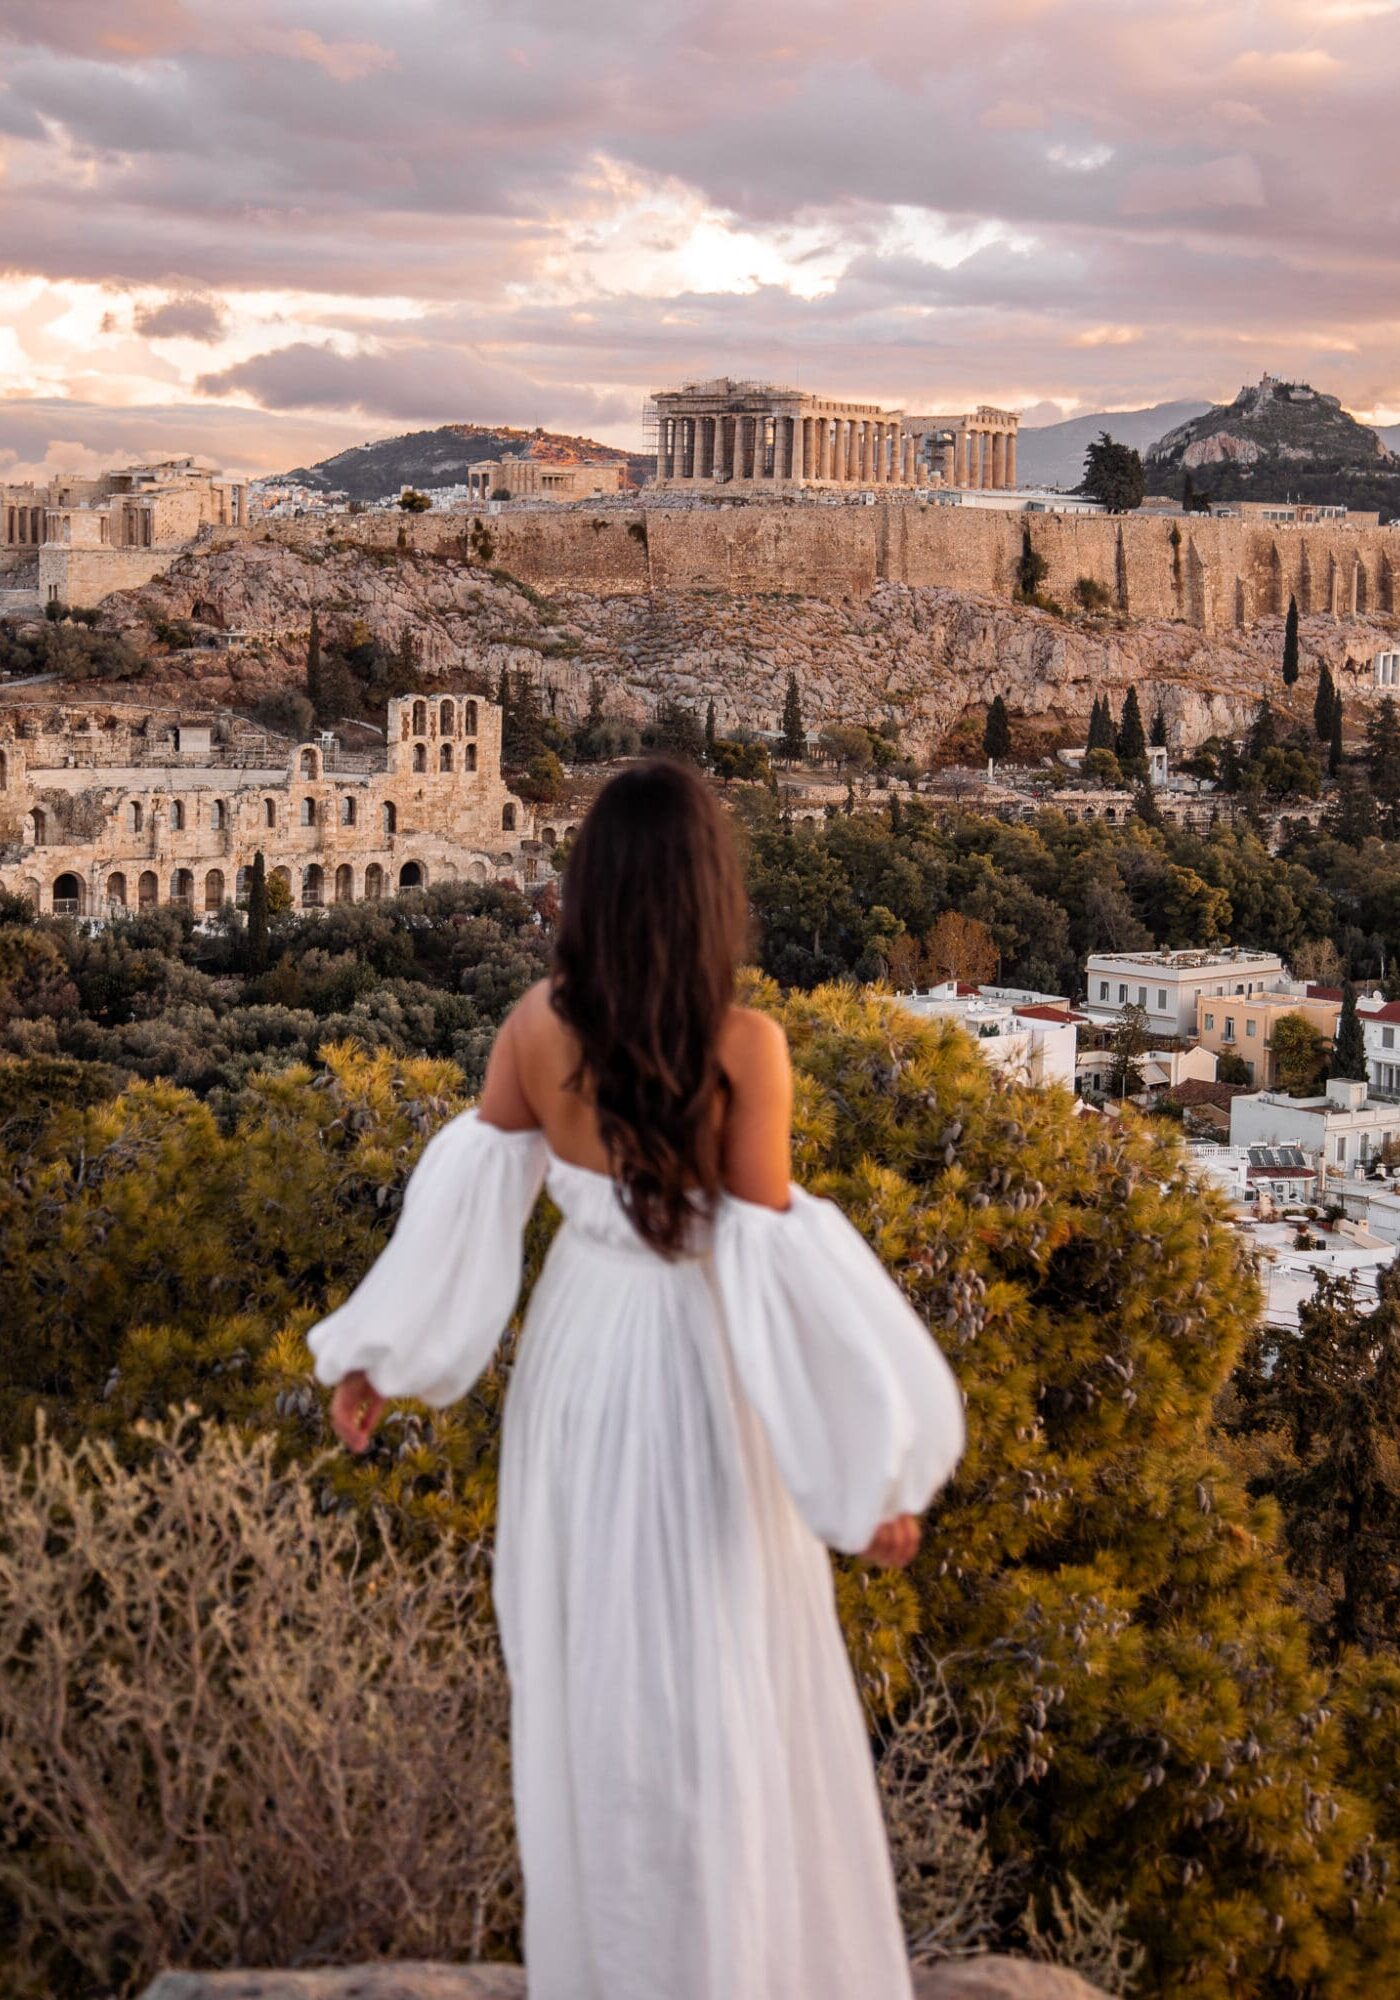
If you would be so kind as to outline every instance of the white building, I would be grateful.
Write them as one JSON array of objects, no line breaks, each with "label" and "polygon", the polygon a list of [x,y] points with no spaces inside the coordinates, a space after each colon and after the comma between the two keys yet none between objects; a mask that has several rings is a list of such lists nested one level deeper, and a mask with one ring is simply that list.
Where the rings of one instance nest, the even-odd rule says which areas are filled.
[{"label": "white building", "polygon": [[985,1060],[1017,1081],[1038,1085],[1060,1084],[1073,1091],[1075,1084],[1078,1027],[1076,1018],[1058,996],[1018,995],[1012,989],[968,988],[952,981],[918,992],[898,995],[898,1005],[921,1017],[953,1020],[975,1038]]},{"label": "white building", "polygon": [[1358,996],[1357,1010],[1363,1029],[1370,1095],[1379,1099],[1400,1099],[1400,1002],[1386,1001],[1380,992]]},{"label": "white building", "polygon": [[1113,1022],[1132,1004],[1145,1010],[1148,1035],[1182,1039],[1195,1037],[1197,996],[1244,995],[1262,991],[1305,991],[1301,983],[1289,980],[1282,957],[1273,953],[1232,948],[1091,953],[1087,961],[1084,1012],[1096,1022]]},{"label": "white building", "polygon": [[1273,1091],[1235,1096],[1230,1106],[1230,1140],[1232,1145],[1297,1146],[1320,1163],[1325,1174],[1355,1170],[1380,1154],[1388,1141],[1400,1145],[1400,1104],[1370,1100],[1365,1083],[1335,1077],[1328,1080],[1325,1096],[1298,1099]]},{"label": "white building", "polygon": [[[1146,1049],[1135,1064],[1141,1078],[1141,1089],[1130,1101],[1149,1105],[1167,1091],[1186,1081],[1216,1082],[1219,1060],[1213,1051],[1199,1047]],[[1114,1053],[1111,1048],[1083,1051],[1078,1055],[1076,1069],[1078,1093],[1087,1097],[1106,1097],[1111,1093]]]},{"label": "white building", "polygon": [[1255,1202],[1262,1193],[1281,1206],[1312,1202],[1317,1188],[1317,1165],[1299,1146],[1239,1146],[1194,1142],[1188,1149],[1193,1173],[1218,1188],[1231,1200],[1241,1204]]}]

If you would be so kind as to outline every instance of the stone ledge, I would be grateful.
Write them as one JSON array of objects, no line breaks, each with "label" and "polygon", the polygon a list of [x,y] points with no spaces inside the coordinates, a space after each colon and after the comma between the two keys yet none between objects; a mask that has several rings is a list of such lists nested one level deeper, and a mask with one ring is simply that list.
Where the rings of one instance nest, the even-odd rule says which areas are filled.
[{"label": "stone ledge", "polygon": [[[510,1966],[454,1967],[427,1963],[403,1962],[313,1971],[165,1972],[147,1990],[141,2000],[527,2000],[524,1971]],[[915,1973],[915,2000],[1105,2000],[1101,1992],[1073,1972],[1016,1958],[989,1956],[926,1967]],[[864,1994],[851,2000],[878,2000]]]}]

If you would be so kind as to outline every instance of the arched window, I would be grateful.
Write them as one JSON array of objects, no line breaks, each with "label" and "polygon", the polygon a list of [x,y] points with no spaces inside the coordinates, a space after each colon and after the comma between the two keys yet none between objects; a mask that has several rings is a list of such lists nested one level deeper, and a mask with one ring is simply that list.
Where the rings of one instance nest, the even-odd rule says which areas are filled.
[{"label": "arched window", "polygon": [[449,742],[443,742],[439,749],[439,771],[449,773],[453,770],[453,745]]},{"label": "arched window", "polygon": [[502,809],[502,830],[513,832],[516,828],[516,808],[514,803],[507,803]]},{"label": "arched window", "polygon": [[265,825],[271,828],[276,826],[276,801],[270,797],[264,799],[264,815]]},{"label": "arched window", "polygon": [[215,913],[222,909],[225,897],[225,880],[223,872],[218,869],[210,869],[205,877],[204,908],[207,913]]},{"label": "arched window", "polygon": [[125,875],[119,871],[108,876],[106,887],[106,896],[109,910],[126,909],[127,899],[127,884]]},{"label": "arched window", "polygon": [[474,772],[478,769],[477,758],[477,747],[476,742],[466,744],[466,763],[465,767],[468,772]]},{"label": "arched window", "polygon": [[353,796],[347,794],[342,796],[340,819],[342,825],[351,826],[356,825],[356,802]]},{"label": "arched window", "polygon": [[399,874],[399,889],[404,890],[418,888],[424,886],[424,875],[420,864],[411,861],[403,864]]},{"label": "arched window", "polygon": [[323,900],[323,872],[319,864],[312,863],[304,868],[302,876],[302,906],[309,908],[321,907]]},{"label": "arched window", "polygon": [[305,827],[314,826],[316,822],[316,803],[313,798],[307,797],[301,801],[300,818],[300,824]]},{"label": "arched window", "polygon": [[75,916],[81,914],[82,908],[83,885],[80,877],[71,871],[59,875],[54,881],[52,895],[53,914]]},{"label": "arched window", "polygon": [[425,701],[417,700],[413,703],[412,716],[412,734],[416,736],[426,735],[427,729],[427,705]]},{"label": "arched window", "polygon": [[283,884],[287,893],[287,907],[290,903],[292,878],[290,868],[284,864],[280,864],[272,870],[270,879],[276,879]]},{"label": "arched window", "polygon": [[465,705],[465,732],[469,735],[475,735],[478,727],[477,712],[477,703],[470,699]]},{"label": "arched window", "polygon": [[546,826],[541,830],[540,837],[541,841],[544,846],[551,849],[558,845],[557,831],[552,826]]},{"label": "arched window", "polygon": [[158,879],[154,871],[147,870],[140,875],[138,886],[138,906],[142,911],[153,909],[157,906],[159,897],[158,886]]},{"label": "arched window", "polygon": [[182,868],[175,871],[172,878],[171,891],[171,901],[176,904],[192,908],[194,897],[194,878],[191,870]]},{"label": "arched window", "polygon": [[133,800],[128,803],[127,814],[128,827],[131,832],[138,833],[142,830],[144,817],[142,803],[138,800]]},{"label": "arched window", "polygon": [[47,844],[48,821],[46,813],[42,809],[35,807],[29,816],[29,825],[32,829],[32,844],[38,846]]},{"label": "arched window", "polygon": [[318,754],[313,748],[307,748],[302,750],[300,757],[300,774],[306,778],[315,779],[318,774]]},{"label": "arched window", "polygon": [[235,899],[238,907],[243,908],[247,906],[251,885],[251,868],[245,865],[237,870],[235,881]]},{"label": "arched window", "polygon": [[211,806],[211,827],[213,831],[220,832],[225,830],[227,825],[227,811],[225,801],[216,799]]},{"label": "arched window", "polygon": [[387,801],[383,804],[382,811],[383,833],[385,837],[393,836],[396,831],[396,807],[393,802]]},{"label": "arched window", "polygon": [[383,870],[379,864],[371,863],[366,867],[364,885],[364,896],[366,900],[380,900],[383,892]]},{"label": "arched window", "polygon": [[427,769],[427,746],[423,743],[414,743],[412,766],[414,773],[425,773]]},{"label": "arched window", "polygon": [[172,830],[183,830],[185,826],[185,808],[183,800],[175,799],[171,801],[170,814],[170,822]]},{"label": "arched window", "polygon": [[337,903],[350,903],[354,901],[353,882],[353,867],[345,862],[336,869],[334,897]]},{"label": "arched window", "polygon": [[453,701],[445,698],[440,704],[439,715],[439,731],[442,736],[454,734],[455,726],[455,707]]}]

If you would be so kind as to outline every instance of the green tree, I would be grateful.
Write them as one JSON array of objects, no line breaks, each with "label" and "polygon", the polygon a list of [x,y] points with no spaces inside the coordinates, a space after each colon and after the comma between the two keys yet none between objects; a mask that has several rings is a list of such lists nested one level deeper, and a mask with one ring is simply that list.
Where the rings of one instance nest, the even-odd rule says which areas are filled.
[{"label": "green tree", "polygon": [[721,781],[727,784],[734,780],[766,784],[771,774],[771,766],[768,748],[762,742],[746,743],[722,738],[717,740],[710,758],[712,768]]},{"label": "green tree", "polygon": [[1110,1094],[1121,1102],[1139,1094],[1143,1088],[1141,1060],[1149,1044],[1147,1015],[1145,1009],[1134,1003],[1123,1008],[1113,1032],[1111,1065],[1109,1075]]},{"label": "green tree", "polygon": [[1337,697],[1335,685],[1328,665],[1325,661],[1320,668],[1314,707],[1314,731],[1319,742],[1326,744],[1330,742],[1333,724],[1333,708]]},{"label": "green tree", "polygon": [[798,684],[795,673],[789,671],[782,715],[782,755],[790,766],[802,761],[806,754],[806,733]]},{"label": "green tree", "polygon": [[1147,746],[1136,689],[1130,686],[1126,697],[1114,747],[1119,764],[1125,775],[1135,778],[1145,777],[1147,766],[1146,750]]},{"label": "green tree", "polygon": [[1296,598],[1291,594],[1285,624],[1282,663],[1282,676],[1285,686],[1291,687],[1297,682],[1299,675],[1299,620]]},{"label": "green tree", "polygon": [[397,504],[406,513],[419,514],[430,510],[432,505],[430,498],[422,492],[409,488],[402,491]]},{"label": "green tree", "polygon": [[1154,747],[1166,748],[1168,741],[1168,727],[1164,707],[1160,696],[1155,706],[1149,733],[1149,743]]},{"label": "green tree", "polygon": [[1123,783],[1123,773],[1113,749],[1106,747],[1096,747],[1087,751],[1080,766],[1082,775],[1096,786],[1111,788],[1121,787]]},{"label": "green tree", "polygon": [[1369,1078],[1363,1026],[1358,1015],[1356,989],[1348,978],[1343,984],[1343,996],[1329,1072],[1335,1077],[1365,1082]]},{"label": "green tree", "polygon": [[987,758],[994,763],[1008,757],[1011,749],[1011,734],[1009,718],[1003,697],[997,693],[988,708],[983,737],[983,751]]},{"label": "green tree", "polygon": [[1333,698],[1328,751],[1328,774],[1335,779],[1341,771],[1344,759],[1343,725],[1344,717],[1344,703],[1339,693]]},{"label": "green tree", "polygon": [[1267,751],[1277,746],[1278,736],[1276,715],[1266,697],[1258,703],[1246,743],[1245,760],[1247,764],[1257,763]]},{"label": "green tree", "polygon": [[704,761],[705,741],[703,726],[691,708],[671,697],[665,697],[658,703],[653,720],[643,736],[648,747],[698,764]]},{"label": "green tree", "polygon": [[1117,733],[1108,696],[1095,698],[1091,711],[1086,746],[1087,750],[1104,749],[1114,750]]},{"label": "green tree", "polygon": [[260,848],[255,854],[251,870],[246,925],[246,948],[248,969],[256,976],[266,969],[269,956],[269,909],[265,857]]},{"label": "green tree", "polygon": [[317,609],[313,606],[310,617],[305,668],[305,692],[315,714],[319,713],[322,696],[321,673],[321,641]]},{"label": "green tree", "polygon": [[515,673],[502,729],[502,762],[516,769],[523,769],[553,748],[541,701],[539,688],[533,676],[523,669]]},{"label": "green tree", "polygon": [[1079,492],[1098,501],[1111,513],[1118,514],[1139,508],[1147,490],[1141,454],[1135,449],[1115,441],[1105,430],[1087,448]]},{"label": "green tree", "polygon": [[1400,800],[1400,718],[1393,697],[1386,696],[1368,715],[1365,733],[1367,771],[1372,793],[1379,807],[1388,830],[1394,832]]},{"label": "green tree", "polygon": [[1329,1050],[1326,1038],[1302,1014],[1290,1012],[1283,1015],[1274,1023],[1272,1034],[1272,1052],[1276,1087],[1295,1097],[1307,1097],[1316,1094],[1326,1074]]},{"label": "green tree", "polygon": [[705,753],[707,762],[713,763],[716,740],[716,717],[714,700],[712,696],[707,703],[704,731]]}]

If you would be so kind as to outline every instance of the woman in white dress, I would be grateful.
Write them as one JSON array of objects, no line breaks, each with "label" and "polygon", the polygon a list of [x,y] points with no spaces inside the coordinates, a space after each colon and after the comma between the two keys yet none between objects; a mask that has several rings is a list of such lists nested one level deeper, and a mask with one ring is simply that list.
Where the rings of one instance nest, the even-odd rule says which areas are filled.
[{"label": "woman in white dress", "polygon": [[917,1518],[954,1469],[964,1441],[961,1396],[941,1354],[893,1281],[836,1208],[789,1184],[791,1077],[782,1029],[732,1000],[747,911],[725,818],[693,771],[659,761],[629,769],[607,786],[581,828],[568,864],[553,974],[523,997],[498,1035],[480,1104],[435,1135],[413,1174],[393,1240],[351,1298],[310,1336],[339,1436],[363,1451],[388,1397],[445,1405],[463,1395],[488,1362],[518,1296],[523,1226],[544,1183],[564,1218],[530,1302],[504,1418],[494,1593],[512,1689],[512,1743],[530,2000],[908,2000],[910,1987],[867,1733],[835,1611],[826,1545],[885,1564],[905,1564],[919,1545]]}]

